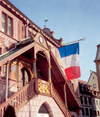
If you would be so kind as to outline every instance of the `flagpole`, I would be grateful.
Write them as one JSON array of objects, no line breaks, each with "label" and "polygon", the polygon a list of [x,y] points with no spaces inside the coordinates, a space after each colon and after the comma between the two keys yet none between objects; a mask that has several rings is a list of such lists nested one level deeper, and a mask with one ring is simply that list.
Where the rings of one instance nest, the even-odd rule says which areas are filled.
[{"label": "flagpole", "polygon": [[86,39],[84,38],[74,41],[63,44],[63,46],[68,45],[79,42],[80,41],[84,41]]}]

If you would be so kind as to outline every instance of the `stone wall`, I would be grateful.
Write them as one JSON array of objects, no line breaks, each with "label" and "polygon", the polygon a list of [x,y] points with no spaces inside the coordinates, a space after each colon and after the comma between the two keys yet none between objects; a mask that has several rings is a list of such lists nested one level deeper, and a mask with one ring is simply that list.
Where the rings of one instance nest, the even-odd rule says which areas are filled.
[{"label": "stone wall", "polygon": [[50,117],[66,117],[64,115],[58,106],[55,102],[53,98],[51,97],[49,97],[41,95],[35,95],[28,103],[19,110],[19,112],[17,112],[17,117],[37,117],[38,112],[41,105],[44,104],[46,107],[49,113]]}]

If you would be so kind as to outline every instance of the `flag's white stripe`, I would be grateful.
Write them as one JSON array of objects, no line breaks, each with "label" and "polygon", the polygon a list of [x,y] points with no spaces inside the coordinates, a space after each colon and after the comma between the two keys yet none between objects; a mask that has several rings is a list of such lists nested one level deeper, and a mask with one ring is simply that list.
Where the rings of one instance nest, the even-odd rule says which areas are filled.
[{"label": "flag's white stripe", "polygon": [[66,57],[61,58],[64,69],[67,68],[75,66],[79,66],[79,55],[78,54],[74,54]]}]

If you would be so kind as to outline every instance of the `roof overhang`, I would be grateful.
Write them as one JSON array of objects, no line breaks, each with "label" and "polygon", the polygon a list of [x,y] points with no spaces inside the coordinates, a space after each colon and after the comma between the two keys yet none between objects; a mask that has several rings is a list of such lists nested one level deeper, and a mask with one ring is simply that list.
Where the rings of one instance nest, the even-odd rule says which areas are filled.
[{"label": "roof overhang", "polygon": [[[6,64],[8,62],[16,58],[17,57],[30,49],[35,45],[35,42],[31,42],[32,40],[31,38],[24,39],[20,41],[18,44],[16,44],[15,48],[12,49],[12,50],[6,52],[7,52],[0,56],[0,66],[2,66],[3,64]],[[27,45],[25,45],[26,43]],[[30,41],[29,40],[30,40]],[[31,43],[30,42],[31,42]]]}]

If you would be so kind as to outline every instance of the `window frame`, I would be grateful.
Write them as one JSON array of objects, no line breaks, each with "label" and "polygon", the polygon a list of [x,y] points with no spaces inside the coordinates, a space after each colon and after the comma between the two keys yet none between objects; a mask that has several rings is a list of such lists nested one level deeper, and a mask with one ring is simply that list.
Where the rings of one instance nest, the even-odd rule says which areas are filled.
[{"label": "window frame", "polygon": [[[7,16],[3,11],[2,14],[2,32],[7,33]],[[5,23],[5,29],[3,29],[3,23]],[[5,17],[5,21],[3,21],[3,14]],[[4,31],[3,32],[3,30],[4,30]]]},{"label": "window frame", "polygon": [[87,97],[84,97],[85,104],[87,105],[88,104]]},{"label": "window frame", "polygon": [[[8,28],[7,31],[9,36],[12,36],[13,35],[13,21],[12,18],[8,16],[7,28]],[[9,33],[9,26],[11,28],[11,32]],[[9,24],[9,18],[11,22],[11,24]],[[10,33],[12,33],[10,34]]]},{"label": "window frame", "polygon": [[[2,23],[2,27],[1,31],[6,34],[10,36],[11,37],[13,37],[13,18],[9,16],[9,15],[4,12],[2,12],[2,16],[5,15],[5,30],[7,31],[3,31],[3,25]],[[9,25],[8,21],[10,18],[11,22],[11,34],[9,34]],[[3,24],[3,20],[2,18],[2,22]]]},{"label": "window frame", "polygon": [[82,109],[82,115],[84,116],[85,115],[85,111],[83,107]]},{"label": "window frame", "polygon": [[89,112],[88,108],[85,108],[86,117],[87,116],[89,116]]},{"label": "window frame", "polygon": [[93,88],[96,88],[96,84],[93,84]]}]

